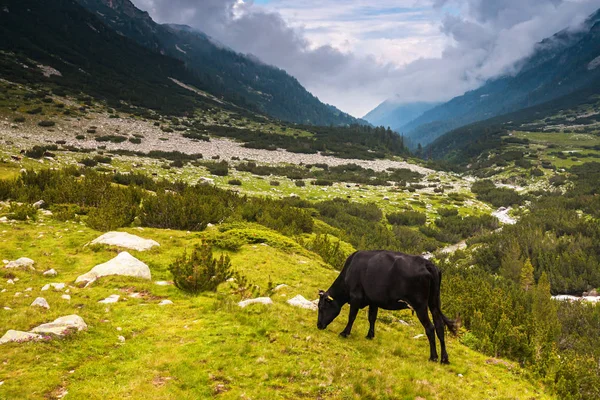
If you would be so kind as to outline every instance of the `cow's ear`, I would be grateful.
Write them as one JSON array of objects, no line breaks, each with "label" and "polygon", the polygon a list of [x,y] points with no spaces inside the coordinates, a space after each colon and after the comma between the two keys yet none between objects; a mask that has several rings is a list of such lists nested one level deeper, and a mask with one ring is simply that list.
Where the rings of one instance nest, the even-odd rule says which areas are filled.
[{"label": "cow's ear", "polygon": [[323,290],[319,290],[319,295],[321,298],[324,294],[324,291]]}]

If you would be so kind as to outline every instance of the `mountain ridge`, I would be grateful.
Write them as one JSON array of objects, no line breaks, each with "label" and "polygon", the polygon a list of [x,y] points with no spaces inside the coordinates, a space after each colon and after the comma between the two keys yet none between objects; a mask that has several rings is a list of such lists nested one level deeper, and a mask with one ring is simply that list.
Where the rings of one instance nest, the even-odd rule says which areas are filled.
[{"label": "mountain ridge", "polygon": [[404,132],[408,140],[414,143],[429,144],[445,133],[468,124],[531,107],[563,96],[576,91],[596,79],[600,78],[600,68],[587,68],[592,61],[600,55],[600,9],[588,17],[581,29],[575,31],[563,30],[540,42],[536,47],[536,51],[517,65],[519,69],[515,75],[505,75],[489,81],[479,88],[469,91],[427,111],[403,127]]},{"label": "mountain ridge", "polygon": [[254,108],[258,111],[288,122],[318,125],[346,125],[365,122],[355,118],[330,105],[321,102],[304,88],[296,79],[283,70],[256,60],[252,57],[234,51],[221,44],[217,44],[214,39],[202,32],[190,27],[173,24],[159,24],[153,21],[147,12],[138,9],[128,0],[76,0],[84,7],[97,15],[111,28],[144,46],[158,52],[183,61],[187,67],[204,78],[207,87],[203,89],[218,97],[224,97],[241,106]]}]

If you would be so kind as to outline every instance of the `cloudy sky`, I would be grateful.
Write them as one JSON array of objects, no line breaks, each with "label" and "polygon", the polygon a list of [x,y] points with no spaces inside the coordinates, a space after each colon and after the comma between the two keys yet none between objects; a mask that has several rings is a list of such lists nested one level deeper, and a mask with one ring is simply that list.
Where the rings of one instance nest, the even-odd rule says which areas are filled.
[{"label": "cloudy sky", "polygon": [[236,51],[253,54],[265,62],[281,67],[294,76],[310,91],[321,99],[355,116],[361,116],[389,97],[398,102],[427,101],[444,101],[477,87],[487,79],[514,71],[514,63],[531,53],[535,43],[565,28],[576,29],[586,17],[600,7],[600,0],[275,0],[132,0],[136,6],[149,12],[156,21],[187,24],[205,32]]}]

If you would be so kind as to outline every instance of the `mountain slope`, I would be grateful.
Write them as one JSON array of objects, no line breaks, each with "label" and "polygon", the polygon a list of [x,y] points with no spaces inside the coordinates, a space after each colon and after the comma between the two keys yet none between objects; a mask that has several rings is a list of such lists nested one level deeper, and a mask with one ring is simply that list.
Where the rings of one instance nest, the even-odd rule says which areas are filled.
[{"label": "mountain slope", "polygon": [[381,126],[390,127],[394,130],[401,131],[403,126],[439,104],[439,103],[420,102],[399,104],[392,99],[388,99],[380,104],[362,118],[376,126]]},{"label": "mountain slope", "polygon": [[182,62],[153,52],[114,32],[73,0],[55,0],[50,8],[42,2],[31,0],[9,0],[0,14],[0,65],[1,76],[5,79],[26,84],[38,83],[48,87],[67,91],[78,95],[82,93],[105,100],[111,107],[122,108],[130,105],[157,110],[164,113],[183,114],[192,112],[195,107],[217,103],[181,87],[169,78],[173,78],[198,87],[202,87],[202,80],[188,70]]},{"label": "mountain slope", "polygon": [[431,142],[444,133],[461,126],[543,103],[577,91],[600,77],[600,10],[588,18],[583,28],[575,32],[563,31],[539,43],[534,54],[523,62],[519,72],[514,76],[505,76],[489,82],[480,88],[466,93],[428,111],[404,127],[408,138],[415,142],[426,144]]},{"label": "mountain slope", "polygon": [[600,77],[591,81],[583,88],[569,94],[547,102],[482,121],[476,122],[453,130],[443,135],[428,146],[427,153],[436,158],[445,158],[460,163],[468,163],[471,158],[477,157],[486,151],[496,149],[504,144],[500,138],[511,130],[526,131],[542,131],[572,133],[597,132],[600,126]]},{"label": "mountain slope", "polygon": [[154,22],[147,13],[138,9],[128,0],[78,0],[80,4],[97,15],[109,26],[118,32],[153,50],[184,61],[187,67],[203,78],[205,85],[203,89],[219,97],[223,97],[239,105],[252,108],[283,120],[297,123],[321,125],[343,125],[361,122],[353,117],[331,106],[324,104],[303,88],[297,80],[282,70],[262,63],[254,58],[237,53],[217,43],[205,34],[186,26],[176,25],[161,25]]}]

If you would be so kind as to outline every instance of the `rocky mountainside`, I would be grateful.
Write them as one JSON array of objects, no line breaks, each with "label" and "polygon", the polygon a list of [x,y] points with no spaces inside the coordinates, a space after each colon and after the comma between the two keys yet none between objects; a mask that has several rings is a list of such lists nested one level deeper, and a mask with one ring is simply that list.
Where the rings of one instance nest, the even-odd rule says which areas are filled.
[{"label": "rocky mountainside", "polygon": [[588,18],[583,27],[576,31],[563,31],[539,43],[534,54],[522,62],[518,73],[513,76],[504,76],[489,82],[478,89],[468,92],[426,112],[409,123],[404,127],[407,138],[416,143],[426,144],[430,143],[443,134],[461,126],[534,106],[568,95],[591,85],[600,78],[600,10]]},{"label": "rocky mountainside", "polygon": [[160,113],[178,115],[191,114],[195,108],[220,107],[234,107],[205,95],[199,95],[175,82],[184,82],[196,88],[205,88],[205,81],[203,77],[190,71],[181,61],[165,56],[141,46],[111,29],[73,0],[54,0],[50,8],[47,3],[34,0],[11,0],[6,2],[0,15],[0,69],[2,78],[15,83],[44,87],[57,94],[68,93],[83,99],[90,96],[103,101],[114,109],[151,109]]},{"label": "rocky mountainside", "polygon": [[148,14],[138,9],[128,0],[77,0],[81,5],[96,15],[108,26],[117,32],[154,51],[183,61],[188,69],[200,77],[204,83],[204,89],[218,97],[226,99],[238,105],[256,110],[286,121],[298,123],[320,125],[343,125],[356,123],[361,121],[333,107],[321,102],[304,88],[296,79],[280,69],[263,63],[253,57],[234,52],[203,33],[186,26],[166,24],[162,25],[154,22]]},{"label": "rocky mountainside", "polygon": [[372,124],[378,126],[382,126],[389,127],[398,132],[402,132],[403,126],[439,104],[439,103],[424,102],[404,103],[399,103],[392,99],[388,99],[366,114],[363,118]]}]

